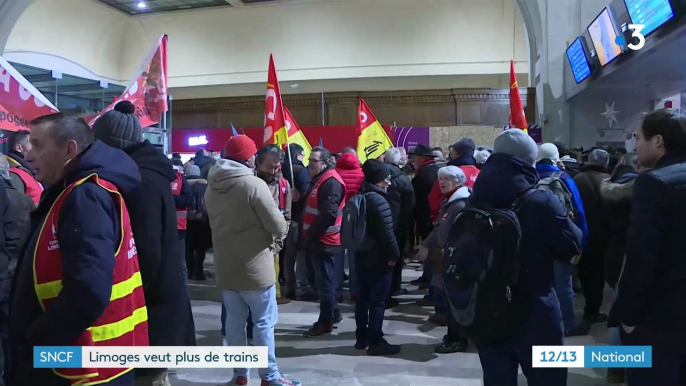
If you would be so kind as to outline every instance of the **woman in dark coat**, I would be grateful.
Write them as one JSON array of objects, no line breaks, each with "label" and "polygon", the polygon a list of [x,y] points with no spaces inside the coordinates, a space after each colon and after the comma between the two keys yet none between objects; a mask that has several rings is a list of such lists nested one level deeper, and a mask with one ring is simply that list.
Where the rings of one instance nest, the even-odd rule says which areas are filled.
[{"label": "woman in dark coat", "polygon": [[[201,172],[199,166],[192,165],[187,168],[186,177],[191,188],[191,194],[194,199],[194,204],[189,209],[186,246],[186,261],[188,268],[188,278],[194,280],[205,280],[203,264],[206,256],[206,251],[212,247],[212,236],[208,218],[206,214],[206,209],[204,205],[204,196],[207,189],[208,183],[206,179],[200,177]],[[202,216],[201,220],[192,217],[191,212],[195,212],[195,216]]]},{"label": "woman in dark coat", "polygon": [[383,337],[382,327],[386,303],[391,286],[393,269],[400,257],[400,251],[394,234],[392,213],[386,197],[391,178],[388,166],[377,160],[367,160],[362,168],[365,176],[361,191],[365,198],[366,204],[366,239],[372,247],[355,252],[355,267],[358,275],[359,291],[355,309],[356,329],[356,341],[355,348],[360,350],[369,347],[367,354],[372,355],[390,355],[397,354],[400,350],[400,346],[388,344]]},{"label": "woman in dark coat", "polygon": [[469,341],[461,335],[459,327],[452,317],[441,280],[443,268],[443,262],[442,250],[448,239],[451,227],[458,213],[464,208],[465,204],[471,193],[470,189],[465,186],[467,179],[465,174],[461,168],[456,166],[448,166],[438,170],[438,180],[443,198],[437,226],[418,248],[417,258],[421,261],[425,260],[427,256],[431,256],[432,275],[430,284],[433,288],[435,308],[435,314],[428,320],[436,324],[448,326],[448,333],[444,336],[442,344],[435,348],[436,353],[450,353],[466,351]]}]

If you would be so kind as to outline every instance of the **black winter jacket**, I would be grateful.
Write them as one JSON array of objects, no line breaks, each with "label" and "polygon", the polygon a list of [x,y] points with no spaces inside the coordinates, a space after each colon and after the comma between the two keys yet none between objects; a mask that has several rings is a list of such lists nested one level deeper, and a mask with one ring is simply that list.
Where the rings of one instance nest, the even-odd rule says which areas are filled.
[{"label": "black winter jacket", "polygon": [[391,268],[388,262],[397,262],[400,257],[400,253],[393,226],[393,218],[389,204],[387,200],[388,194],[376,186],[368,183],[364,182],[359,193],[365,194],[366,208],[366,223],[367,237],[374,240],[374,245],[371,249],[355,252],[356,266],[362,269],[381,269],[385,267]]},{"label": "black winter jacket", "polygon": [[[291,220],[299,223],[302,221],[304,206],[305,208],[306,194],[309,189],[311,181],[308,169],[304,166],[302,162],[296,159],[292,159],[290,165],[287,160],[282,163],[282,174],[288,181],[291,187],[297,191],[300,195],[300,200],[293,200],[291,211]],[[291,176],[291,163],[293,167],[293,171]],[[295,182],[292,181],[294,177]]]},{"label": "black winter jacket", "polygon": [[438,177],[438,171],[440,167],[434,161],[421,167],[417,172],[415,176],[412,180],[412,184],[415,195],[415,205],[413,214],[413,218],[416,224],[417,230],[419,235],[425,237],[430,233],[432,221],[431,212],[428,197]]},{"label": "black winter jacket", "polygon": [[396,235],[406,235],[410,228],[412,223],[412,215],[415,203],[415,195],[411,180],[397,165],[388,165],[391,176],[391,185],[388,190],[387,200],[390,206],[393,217]]},{"label": "black winter jacket", "polygon": [[686,263],[684,256],[684,242],[686,235],[686,154],[667,154],[660,159],[654,169],[639,176],[635,181],[632,200],[627,252],[624,267],[618,288],[618,296],[612,308],[609,323],[613,325],[623,324],[637,327],[629,336],[636,335],[641,342],[686,353]]},{"label": "black winter jacket", "polygon": [[[582,234],[578,227],[570,220],[560,202],[551,192],[539,191],[532,194],[521,206],[517,213],[522,232],[520,248],[521,263],[520,272],[520,281],[528,291],[531,302],[531,312],[527,326],[533,334],[552,334],[558,337],[561,345],[562,339],[561,313],[558,300],[553,288],[553,261],[557,260],[569,263],[573,257],[579,254]],[[501,153],[495,153],[488,158],[475,183],[468,203],[486,203],[498,208],[509,208],[515,200],[528,190],[533,189],[538,180],[538,175],[534,167],[517,158]]]},{"label": "black winter jacket", "polygon": [[183,252],[179,247],[176,219],[176,207],[170,185],[176,176],[170,160],[147,140],[145,142],[128,147],[125,151],[137,164],[141,175],[141,184],[134,190],[124,195],[131,219],[132,229],[136,243],[148,314],[150,346],[186,346],[195,345],[195,331],[190,302],[182,269]]},{"label": "black winter jacket", "polygon": [[46,311],[41,308],[35,291],[33,274],[34,250],[43,222],[54,202],[68,185],[93,173],[115,185],[122,194],[130,193],[140,182],[140,176],[134,162],[121,151],[96,141],[68,165],[65,178],[51,186],[44,192],[38,208],[33,212],[31,229],[27,244],[20,255],[12,287],[12,296],[10,312],[10,338],[14,375],[27,385],[60,385],[69,383],[55,374],[50,369],[32,369],[33,346],[68,346],[100,317],[110,302],[115,261],[114,256],[120,237],[121,224],[118,219],[118,210],[110,194],[94,183],[88,182],[75,187],[65,199],[59,215],[57,234],[62,256],[63,287],[57,298]]}]

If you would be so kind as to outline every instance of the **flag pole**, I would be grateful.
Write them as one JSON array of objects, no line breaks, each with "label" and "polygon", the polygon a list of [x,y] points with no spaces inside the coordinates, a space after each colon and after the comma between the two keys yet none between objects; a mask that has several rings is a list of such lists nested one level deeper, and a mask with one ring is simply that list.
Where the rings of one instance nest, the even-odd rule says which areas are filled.
[{"label": "flag pole", "polygon": [[321,104],[322,122],[322,126],[325,126],[325,106],[324,93],[322,90],[321,96],[322,96],[321,100]]},{"label": "flag pole", "polygon": [[293,189],[295,184],[294,177],[293,166],[291,156],[290,145],[288,141],[284,144],[286,144],[287,154],[291,178],[291,182],[293,186],[291,186],[291,189]]}]

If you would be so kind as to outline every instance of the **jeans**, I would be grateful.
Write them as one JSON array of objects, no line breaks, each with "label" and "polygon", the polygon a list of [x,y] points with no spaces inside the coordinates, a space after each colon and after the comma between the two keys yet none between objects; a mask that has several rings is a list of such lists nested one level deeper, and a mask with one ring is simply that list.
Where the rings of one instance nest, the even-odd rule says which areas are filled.
[{"label": "jeans", "polygon": [[338,308],[335,295],[334,279],[335,273],[335,254],[324,252],[313,252],[313,264],[315,268],[317,286],[320,302],[320,313],[318,321],[320,323],[329,326],[333,325],[334,317],[334,313]]},{"label": "jeans", "polygon": [[432,296],[435,304],[434,306],[436,314],[446,316],[447,312],[447,300],[444,288],[432,287]]},{"label": "jeans", "polygon": [[574,306],[573,302],[574,298],[574,292],[572,286],[572,272],[574,268],[574,265],[570,263],[565,263],[558,261],[554,261],[554,285],[556,294],[560,305],[565,331],[569,331],[573,329],[577,326],[577,322],[574,311]]},{"label": "jeans", "polygon": [[[188,286],[188,267],[186,262],[185,255],[184,256],[184,258],[182,258],[182,271],[184,275],[184,278],[186,286]],[[183,250],[185,254],[185,244],[186,246],[185,239],[185,235],[179,239],[179,247],[182,252]]]},{"label": "jeans", "polygon": [[297,297],[305,295],[309,291],[308,275],[307,256],[305,251],[298,251],[297,246],[300,228],[299,222],[292,221],[290,225],[289,232],[285,244],[284,271],[286,294],[293,294]]},{"label": "jeans", "polygon": [[[226,325],[226,339],[229,346],[247,346],[246,325],[247,316],[251,313],[254,324],[253,330],[255,346],[268,346],[268,367],[258,369],[260,377],[268,382],[272,382],[281,378],[276,361],[275,352],[274,329],[278,319],[278,310],[276,302],[276,293],[275,286],[273,285],[265,290],[251,291],[222,291],[224,307],[233,311],[227,314]],[[249,369],[243,368],[234,368],[234,377],[242,376],[249,378]]]},{"label": "jeans", "polygon": [[371,347],[379,344],[383,342],[382,327],[387,297],[390,290],[392,278],[391,271],[391,267],[381,271],[370,271],[364,270],[359,272],[359,277],[360,291],[355,306],[356,336],[356,340],[361,341],[368,342]]},{"label": "jeans", "polygon": [[349,272],[348,276],[349,288],[351,296],[357,297],[359,292],[359,282],[358,275],[356,271],[354,251],[350,250],[346,250],[345,257],[348,263]]},{"label": "jeans", "polygon": [[345,250],[341,248],[339,252],[334,255],[334,275],[335,291],[337,298],[342,296],[343,284],[345,273]]}]

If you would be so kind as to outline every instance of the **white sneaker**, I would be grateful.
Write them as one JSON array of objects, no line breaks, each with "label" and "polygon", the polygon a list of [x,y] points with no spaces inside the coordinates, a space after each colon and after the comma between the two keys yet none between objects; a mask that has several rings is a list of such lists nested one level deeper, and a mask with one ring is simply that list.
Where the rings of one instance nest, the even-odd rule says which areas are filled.
[{"label": "white sneaker", "polygon": [[223,337],[222,340],[222,346],[228,346],[228,345],[227,341],[225,337]]}]

